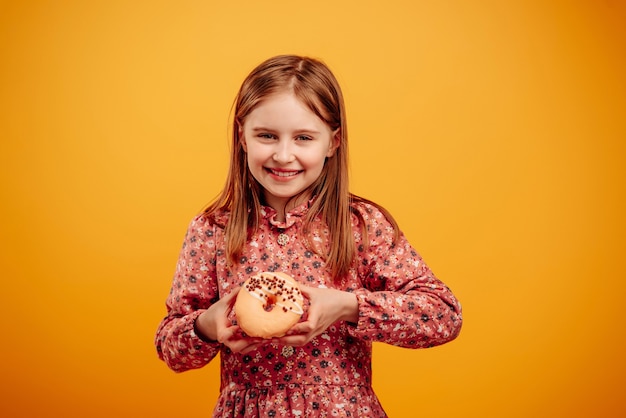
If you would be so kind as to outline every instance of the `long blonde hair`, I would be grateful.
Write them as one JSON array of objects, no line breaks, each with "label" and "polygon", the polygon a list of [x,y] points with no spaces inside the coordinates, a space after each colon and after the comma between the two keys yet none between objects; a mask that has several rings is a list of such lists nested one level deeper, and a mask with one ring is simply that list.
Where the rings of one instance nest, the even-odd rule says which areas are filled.
[{"label": "long blonde hair", "polygon": [[258,226],[261,216],[262,188],[249,171],[240,135],[240,129],[249,113],[257,107],[266,97],[285,90],[290,91],[334,131],[339,129],[340,142],[333,156],[328,158],[319,177],[306,192],[316,196],[304,219],[303,225],[306,236],[312,220],[319,216],[329,228],[330,236],[328,254],[319,254],[325,258],[327,267],[335,279],[344,276],[350,268],[356,253],[351,224],[351,214],[361,215],[351,206],[355,201],[371,203],[382,210],[398,232],[396,223],[387,211],[372,202],[350,193],[348,181],[348,153],[346,116],[343,97],[339,84],[333,74],[325,64],[313,58],[291,55],[282,55],[268,59],[256,67],[243,82],[235,99],[230,164],[225,186],[218,198],[205,209],[205,215],[217,222],[216,213],[229,210],[230,216],[225,228],[226,252],[229,261],[236,264],[250,235]]}]

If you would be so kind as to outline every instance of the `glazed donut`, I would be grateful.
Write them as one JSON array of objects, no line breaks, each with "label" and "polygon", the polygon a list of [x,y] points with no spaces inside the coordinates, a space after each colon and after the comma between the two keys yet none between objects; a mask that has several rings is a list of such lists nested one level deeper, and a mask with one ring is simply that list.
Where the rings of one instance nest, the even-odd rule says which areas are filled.
[{"label": "glazed donut", "polygon": [[296,281],[289,275],[279,272],[263,272],[247,278],[239,292],[234,307],[235,313],[239,327],[249,336],[267,339],[284,336],[287,331],[300,320],[303,313],[303,296]]}]

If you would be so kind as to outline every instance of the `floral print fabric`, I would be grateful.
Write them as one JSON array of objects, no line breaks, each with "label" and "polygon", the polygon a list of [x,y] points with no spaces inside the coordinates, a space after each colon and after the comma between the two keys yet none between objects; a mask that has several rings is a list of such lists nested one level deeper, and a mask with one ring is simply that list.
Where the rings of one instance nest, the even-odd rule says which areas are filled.
[{"label": "floral print fabric", "polygon": [[[219,353],[221,361],[221,392],[213,413],[213,417],[382,417],[386,415],[371,387],[371,358],[373,342],[381,342],[409,348],[422,348],[446,343],[458,335],[462,322],[460,305],[450,290],[436,278],[403,235],[393,244],[394,230],[379,209],[365,203],[360,203],[354,207],[361,214],[367,233],[363,236],[360,221],[353,215],[353,231],[358,250],[357,259],[347,277],[336,283],[326,269],[323,259],[308,247],[302,231],[303,216],[309,207],[305,204],[287,213],[285,222],[277,222],[273,208],[264,207],[261,225],[251,238],[237,265],[229,269],[224,250],[224,230],[201,215],[192,220],[187,232],[167,302],[167,313],[157,330],[156,343],[159,356],[173,370],[179,372],[204,366]],[[269,343],[246,355],[235,353],[217,342],[205,342],[194,331],[194,320],[214,302],[241,284],[251,275],[263,271],[283,271],[307,286],[332,287],[355,293],[359,307],[359,323],[337,322],[302,348]],[[319,219],[311,226],[312,243],[323,247],[328,231]],[[288,235],[288,244],[280,245],[277,241],[280,234]],[[223,213],[221,221],[226,222],[229,214]]]}]

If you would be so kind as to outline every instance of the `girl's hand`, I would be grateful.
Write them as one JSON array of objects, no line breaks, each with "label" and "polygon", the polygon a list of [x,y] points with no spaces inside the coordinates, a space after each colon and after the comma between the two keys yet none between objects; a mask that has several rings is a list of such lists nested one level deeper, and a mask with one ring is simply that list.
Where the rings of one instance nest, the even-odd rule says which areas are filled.
[{"label": "girl's hand", "polygon": [[238,326],[229,326],[219,335],[218,340],[221,343],[227,346],[232,352],[244,354],[256,349],[260,346],[269,342],[270,341],[264,339],[245,336]]},{"label": "girl's hand", "polygon": [[295,346],[302,346],[306,344],[313,338],[321,334],[331,325],[340,320],[354,322],[358,322],[358,303],[355,295],[351,293],[335,289],[301,286],[301,290],[303,294],[309,301],[309,306],[308,313],[305,320],[296,324],[288,331],[287,335],[274,341],[280,344]]},{"label": "girl's hand", "polygon": [[196,328],[204,336],[210,340],[217,341],[225,345],[234,352],[247,353],[267,341],[259,338],[253,338],[245,336],[239,327],[231,324],[228,316],[232,309],[240,288],[239,286],[230,293],[211,306],[196,319]]}]

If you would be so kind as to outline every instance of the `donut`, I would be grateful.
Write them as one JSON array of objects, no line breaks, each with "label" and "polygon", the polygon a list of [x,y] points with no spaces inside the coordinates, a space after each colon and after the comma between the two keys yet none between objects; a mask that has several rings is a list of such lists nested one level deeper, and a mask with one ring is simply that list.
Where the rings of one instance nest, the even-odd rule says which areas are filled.
[{"label": "donut", "polygon": [[236,319],[240,328],[249,336],[267,339],[284,336],[289,329],[299,321],[303,313],[303,296],[296,281],[289,275],[279,272],[263,272],[247,278],[237,296],[234,307]]}]

